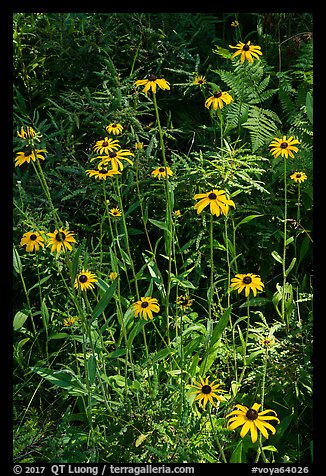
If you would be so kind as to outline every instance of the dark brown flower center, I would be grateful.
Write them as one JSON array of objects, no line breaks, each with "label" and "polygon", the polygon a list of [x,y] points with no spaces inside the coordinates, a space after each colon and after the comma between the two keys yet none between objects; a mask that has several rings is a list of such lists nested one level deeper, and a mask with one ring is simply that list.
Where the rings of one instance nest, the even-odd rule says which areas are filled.
[{"label": "dark brown flower center", "polygon": [[257,411],[253,409],[249,409],[246,414],[246,417],[250,420],[254,420],[258,418],[258,413]]},{"label": "dark brown flower center", "polygon": [[215,200],[217,197],[215,193],[213,192],[211,192],[208,196],[209,199],[211,200]]},{"label": "dark brown flower center", "polygon": [[282,149],[286,149],[288,147],[288,143],[286,142],[282,142],[280,145],[280,146]]},{"label": "dark brown flower center", "polygon": [[64,242],[66,237],[65,233],[61,232],[58,232],[55,237],[56,241],[62,242],[60,241]]},{"label": "dark brown flower center", "polygon": [[216,98],[219,98],[222,94],[222,92],[218,91],[217,90],[214,94],[215,99]]},{"label": "dark brown flower center", "polygon": [[112,151],[110,152],[109,153],[109,157],[111,158],[115,158],[117,156],[116,152]]},{"label": "dark brown flower center", "polygon": [[248,51],[250,48],[248,44],[245,44],[243,47],[243,51]]},{"label": "dark brown flower center", "polygon": [[78,278],[80,283],[86,283],[88,279],[86,275],[83,274],[78,277],[80,278]]},{"label": "dark brown flower center", "polygon": [[160,167],[159,170],[160,174],[161,173],[165,172],[165,168],[164,167]]},{"label": "dark brown flower center", "polygon": [[36,234],[32,234],[31,236],[30,234],[30,240],[34,241],[35,240],[37,239],[37,235]]},{"label": "dark brown flower center", "polygon": [[105,140],[102,144],[103,147],[107,147],[108,146],[108,142],[106,141]]},{"label": "dark brown flower center", "polygon": [[31,155],[32,151],[30,150],[26,150],[24,153],[25,157],[27,157]]},{"label": "dark brown flower center", "polygon": [[203,81],[204,80],[200,79],[196,81],[200,84],[203,84]]},{"label": "dark brown flower center", "polygon": [[148,307],[149,303],[146,301],[145,301],[141,303],[141,307],[144,308]]},{"label": "dark brown flower center", "polygon": [[189,302],[190,301],[186,298],[184,298],[180,301],[180,305],[185,306],[187,306]]},{"label": "dark brown flower center", "polygon": [[251,277],[247,276],[246,275],[243,279],[243,283],[246,284],[250,284],[252,281]]},{"label": "dark brown flower center", "polygon": [[296,176],[296,178],[301,178],[301,173],[297,173]]},{"label": "dark brown flower center", "polygon": [[206,394],[206,395],[211,393],[211,386],[207,385],[205,385],[201,388],[201,392],[204,394]]},{"label": "dark brown flower center", "polygon": [[102,169],[98,171],[100,173],[98,174],[103,174],[103,175],[107,173],[107,169]]},{"label": "dark brown flower center", "polygon": [[153,74],[152,74],[148,76],[148,80],[150,81],[154,81],[157,80],[157,76]]}]

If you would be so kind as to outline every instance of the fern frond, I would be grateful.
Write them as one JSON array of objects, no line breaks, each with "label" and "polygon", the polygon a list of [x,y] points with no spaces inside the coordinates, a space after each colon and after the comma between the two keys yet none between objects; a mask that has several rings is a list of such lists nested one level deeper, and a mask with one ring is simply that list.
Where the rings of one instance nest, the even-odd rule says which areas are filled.
[{"label": "fern frond", "polygon": [[255,152],[259,147],[264,146],[272,140],[276,133],[278,128],[276,122],[281,123],[279,118],[276,113],[272,111],[267,109],[263,109],[255,106],[251,106],[248,115],[248,119],[242,126],[249,130],[252,146],[252,151]]}]

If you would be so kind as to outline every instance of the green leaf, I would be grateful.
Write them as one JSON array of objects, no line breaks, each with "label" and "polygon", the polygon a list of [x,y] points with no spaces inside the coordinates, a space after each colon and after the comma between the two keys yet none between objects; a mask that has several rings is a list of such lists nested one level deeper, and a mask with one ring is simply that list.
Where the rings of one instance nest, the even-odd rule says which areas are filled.
[{"label": "green leaf", "polygon": [[100,316],[105,309],[112,298],[117,286],[117,280],[115,280],[108,288],[105,293],[95,307],[93,311],[92,316],[94,319]]},{"label": "green leaf", "polygon": [[280,255],[274,250],[271,254],[273,258],[277,261],[282,264],[283,261]]},{"label": "green leaf", "polygon": [[19,274],[23,273],[22,272],[22,266],[19,254],[15,247],[13,247],[13,266],[15,271]]},{"label": "green leaf", "polygon": [[230,458],[230,463],[242,463],[242,458],[243,444],[243,440],[241,439],[238,443],[232,454]]},{"label": "green leaf", "polygon": [[254,215],[250,215],[241,220],[235,227],[236,230],[240,225],[247,223],[256,218],[259,217],[263,216],[263,214],[258,214]]},{"label": "green leaf", "polygon": [[38,367],[31,367],[31,370],[39,375],[48,381],[52,384],[62,388],[66,389],[69,393],[74,395],[87,394],[87,390],[85,386],[81,383],[76,375],[69,369],[57,371],[50,369]]},{"label": "green leaf", "polygon": [[157,227],[164,230],[165,231],[169,233],[171,233],[166,223],[166,222],[156,220],[152,219],[148,219],[149,223],[150,222]]},{"label": "green leaf", "polygon": [[15,330],[19,330],[24,324],[28,317],[28,315],[27,315],[21,311],[18,311],[14,317],[13,324],[14,331]]},{"label": "green leaf", "polygon": [[94,381],[95,383],[97,365],[96,364],[96,357],[95,355],[91,355],[88,359],[87,364],[88,378],[90,385],[93,385]]},{"label": "green leaf", "polygon": [[285,275],[288,276],[288,275],[294,266],[296,262],[296,257],[294,257],[291,262],[289,266],[285,272]]},{"label": "green leaf", "polygon": [[307,92],[306,99],[306,106],[307,116],[312,125],[313,123],[313,97],[311,93],[309,92]]},{"label": "green leaf", "polygon": [[230,316],[232,308],[232,306],[228,307],[230,308],[227,308],[216,324],[213,331],[211,339],[210,346],[213,346],[221,337],[223,332],[229,321]]}]

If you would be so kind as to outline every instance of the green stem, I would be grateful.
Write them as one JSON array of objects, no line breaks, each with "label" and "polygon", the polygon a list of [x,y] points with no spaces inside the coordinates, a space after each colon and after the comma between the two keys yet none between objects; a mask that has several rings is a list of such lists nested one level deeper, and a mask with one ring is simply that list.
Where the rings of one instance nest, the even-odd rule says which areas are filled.
[{"label": "green stem", "polygon": [[282,319],[285,324],[285,321],[288,328],[288,323],[285,318],[285,297],[286,275],[286,252],[287,230],[287,175],[286,158],[284,158],[284,201],[284,214],[283,245],[282,269],[283,279],[282,296],[281,309],[281,313]]},{"label": "green stem", "polygon": [[223,463],[227,463],[226,457],[225,456],[224,451],[222,447],[216,432],[214,428],[211,413],[211,408],[209,405],[209,417],[212,430],[213,437],[216,444],[219,450]]}]

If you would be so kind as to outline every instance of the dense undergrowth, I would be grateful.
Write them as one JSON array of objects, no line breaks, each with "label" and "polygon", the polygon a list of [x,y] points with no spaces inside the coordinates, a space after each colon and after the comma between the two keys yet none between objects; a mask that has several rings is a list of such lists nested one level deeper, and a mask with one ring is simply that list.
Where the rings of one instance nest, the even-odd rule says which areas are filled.
[{"label": "dense undergrowth", "polygon": [[14,461],[19,462],[252,462],[257,461],[305,463],[312,462],[312,209],[313,63],[312,14],[292,13],[203,14],[197,13],[15,13],[13,21],[14,69],[14,305]]}]

